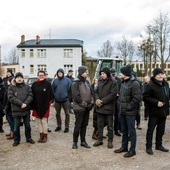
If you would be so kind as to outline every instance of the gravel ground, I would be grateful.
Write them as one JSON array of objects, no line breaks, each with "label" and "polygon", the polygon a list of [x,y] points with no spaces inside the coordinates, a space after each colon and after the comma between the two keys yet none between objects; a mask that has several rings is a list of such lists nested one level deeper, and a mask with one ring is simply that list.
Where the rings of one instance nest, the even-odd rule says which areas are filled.
[{"label": "gravel ground", "polygon": [[[141,116],[142,119],[141,124],[142,130],[137,130],[137,147],[136,149],[137,155],[131,158],[124,158],[123,153],[119,154],[115,154],[114,150],[119,148],[121,145],[121,137],[115,136],[114,139],[114,149],[107,149],[107,139],[104,139],[104,145],[98,147],[94,147],[92,145],[96,141],[91,138],[92,130],[93,132],[92,123],[92,114],[91,114],[87,131],[87,143],[93,147],[91,149],[86,149],[80,146],[79,146],[77,150],[72,150],[72,135],[74,123],[74,116],[72,113],[70,116],[70,129],[69,133],[63,133],[64,128],[59,132],[55,132],[56,125],[55,112],[53,106],[51,106],[51,114],[49,120],[49,128],[53,131],[50,133],[48,133],[48,142],[43,144],[41,143],[37,143],[39,136],[37,125],[35,121],[31,120],[32,134],[32,138],[37,142],[33,145],[25,142],[24,127],[21,127],[21,143],[16,147],[12,146],[13,141],[7,140],[5,134],[9,132],[9,125],[5,123],[4,127],[5,133],[0,134],[0,170],[87,170],[143,170],[170,170],[170,152],[166,153],[162,153],[161,151],[158,151],[153,148],[154,153],[153,157],[145,153],[145,138],[146,134],[147,122],[143,120],[143,116]],[[170,118],[168,118],[166,126],[166,130],[163,141],[164,141],[164,146],[170,149]],[[64,114],[62,114],[63,120],[64,125]],[[106,129],[104,133],[106,134]]]}]

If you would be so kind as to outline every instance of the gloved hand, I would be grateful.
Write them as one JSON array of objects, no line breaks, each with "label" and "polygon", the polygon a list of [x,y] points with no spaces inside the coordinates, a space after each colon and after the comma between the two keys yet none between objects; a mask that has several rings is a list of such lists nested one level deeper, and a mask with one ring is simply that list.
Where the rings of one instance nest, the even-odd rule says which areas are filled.
[{"label": "gloved hand", "polygon": [[91,103],[86,106],[86,110],[89,111],[93,108],[94,104]]},{"label": "gloved hand", "polygon": [[102,100],[98,99],[97,99],[95,103],[98,107],[101,107],[102,105]]}]

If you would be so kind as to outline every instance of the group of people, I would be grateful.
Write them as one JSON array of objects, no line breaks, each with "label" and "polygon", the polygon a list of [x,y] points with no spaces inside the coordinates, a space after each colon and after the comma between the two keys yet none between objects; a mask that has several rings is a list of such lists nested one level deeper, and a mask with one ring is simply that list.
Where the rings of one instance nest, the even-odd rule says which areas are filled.
[{"label": "group of people", "polygon": [[[107,126],[108,148],[113,148],[113,135],[122,136],[121,148],[115,150],[115,153],[119,153],[126,152],[124,156],[127,158],[136,155],[136,141],[137,141],[135,125],[137,121],[137,128],[140,129],[140,109],[142,101],[144,101],[145,111],[145,120],[148,120],[148,127],[146,135],[146,151],[149,155],[153,155],[152,145],[153,133],[156,126],[156,149],[165,152],[170,151],[162,145],[162,140],[165,130],[166,119],[169,112],[169,96],[170,94],[169,85],[165,79],[163,71],[159,68],[155,68],[153,71],[153,75],[150,79],[147,77],[143,87],[133,72],[130,65],[125,65],[120,70],[120,77],[117,76],[115,69],[103,68],[100,72],[100,77],[94,79],[92,83],[90,81],[88,77],[89,73],[87,67],[83,66],[78,67],[78,75],[75,79],[72,76],[73,71],[70,69],[66,77],[64,74],[64,70],[61,68],[57,70],[55,79],[51,82],[48,81],[46,72],[41,70],[37,72],[37,81],[33,83],[31,87],[25,84],[22,73],[18,72],[14,75],[9,71],[11,75],[7,75],[6,80],[0,79],[0,119],[0,132],[3,132],[3,117],[5,113],[10,126],[10,134],[9,139],[14,139],[13,146],[17,146],[20,142],[20,123],[22,118],[25,128],[26,142],[33,144],[36,142],[31,138],[30,115],[32,109],[32,115],[36,117],[37,124],[39,129],[40,137],[38,141],[39,143],[43,143],[47,142],[48,124],[48,118],[50,114],[50,107],[51,103],[55,103],[57,126],[55,131],[59,131],[62,129],[61,108],[63,108],[65,115],[65,126],[64,133],[69,132],[70,119],[70,115],[74,110],[75,122],[73,133],[73,140],[72,149],[78,149],[78,139],[80,135],[80,146],[87,148],[91,148],[86,139],[86,132],[89,120],[90,111],[93,109],[93,125],[94,129],[92,138],[98,140],[92,145],[95,147],[102,145],[104,136],[103,133],[104,128]],[[130,140],[130,148],[128,146]],[[71,97],[69,96],[71,92]]]}]

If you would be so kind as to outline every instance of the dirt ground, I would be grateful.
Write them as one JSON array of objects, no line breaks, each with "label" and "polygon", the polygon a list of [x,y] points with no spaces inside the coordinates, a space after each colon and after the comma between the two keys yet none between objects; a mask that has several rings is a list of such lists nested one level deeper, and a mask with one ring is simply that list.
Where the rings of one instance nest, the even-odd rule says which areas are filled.
[{"label": "dirt ground", "polygon": [[[141,124],[142,130],[137,130],[137,145],[136,149],[137,155],[131,158],[124,158],[123,153],[119,154],[114,153],[114,150],[119,148],[121,145],[121,137],[114,136],[114,149],[107,149],[107,139],[104,139],[104,145],[97,147],[92,146],[95,141],[91,138],[92,130],[93,132],[92,123],[92,112],[91,114],[87,131],[87,143],[92,147],[89,149],[85,149],[79,145],[78,149],[72,149],[72,135],[74,124],[74,116],[72,113],[70,116],[70,129],[69,133],[63,133],[64,128],[59,132],[55,132],[56,125],[55,112],[53,106],[51,106],[51,114],[49,120],[49,128],[53,131],[50,133],[48,133],[48,142],[43,144],[41,143],[37,143],[39,136],[37,125],[35,121],[31,120],[32,134],[32,138],[37,142],[33,145],[25,142],[24,127],[21,127],[21,143],[16,147],[12,146],[13,141],[7,140],[5,134],[9,132],[9,125],[5,123],[4,127],[5,133],[0,134],[0,170],[151,170],[170,170],[170,152],[166,153],[163,153],[154,149],[154,144],[153,147],[154,155],[151,156],[145,153],[145,138],[147,125],[147,121],[143,120],[143,115],[142,111],[141,120],[142,118]],[[166,127],[166,131],[164,136],[163,143],[165,147],[170,149],[170,117],[168,117]],[[63,126],[64,124],[64,114],[62,114],[63,120]],[[104,133],[106,134],[106,129]]]}]

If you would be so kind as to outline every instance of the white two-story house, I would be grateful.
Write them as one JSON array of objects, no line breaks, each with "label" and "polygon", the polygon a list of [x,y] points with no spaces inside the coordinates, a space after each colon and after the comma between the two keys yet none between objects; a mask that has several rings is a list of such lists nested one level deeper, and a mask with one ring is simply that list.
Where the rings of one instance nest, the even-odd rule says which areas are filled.
[{"label": "white two-story house", "polygon": [[82,64],[83,42],[83,41],[75,39],[42,39],[41,40],[39,36],[36,36],[36,39],[29,40],[25,41],[25,35],[21,35],[21,42],[17,46],[19,53],[19,62],[20,72],[22,72],[25,78],[26,77],[36,77],[39,70],[43,70],[48,71],[49,77],[53,78],[59,68],[63,68],[66,74],[70,69],[74,71],[74,76],[78,75],[77,74],[78,67]]}]

